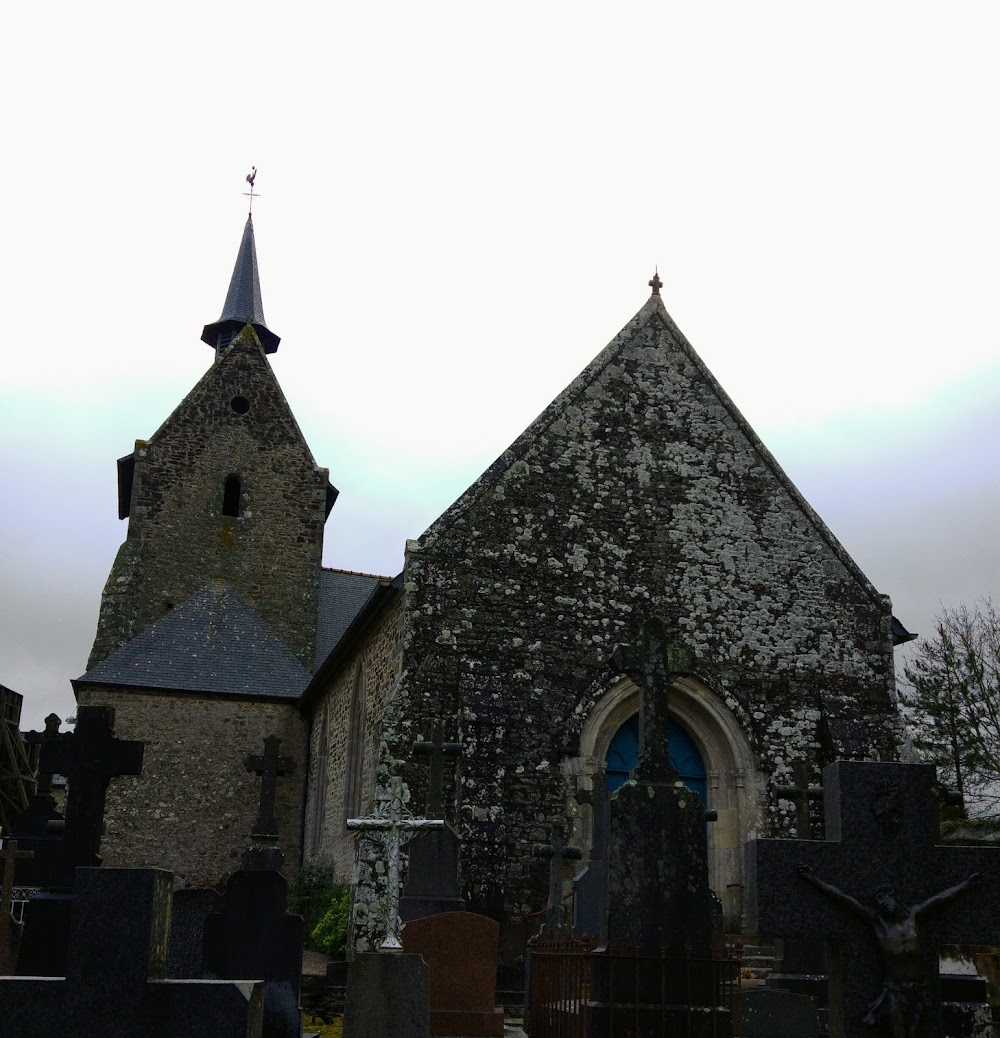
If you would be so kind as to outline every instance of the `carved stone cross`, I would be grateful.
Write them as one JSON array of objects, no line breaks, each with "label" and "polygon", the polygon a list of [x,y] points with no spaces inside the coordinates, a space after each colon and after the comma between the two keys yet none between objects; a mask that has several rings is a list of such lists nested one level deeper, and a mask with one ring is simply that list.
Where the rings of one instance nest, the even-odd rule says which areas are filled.
[{"label": "carved stone cross", "polygon": [[458,742],[444,742],[442,727],[440,722],[436,721],[433,726],[432,738],[431,742],[418,740],[413,743],[412,750],[415,754],[429,756],[429,780],[426,811],[428,818],[444,818],[443,797],[444,758],[456,759],[464,752],[464,745]]},{"label": "carved stone cross", "polygon": [[800,839],[811,839],[810,801],[823,801],[823,790],[821,786],[810,785],[808,764],[804,761],[798,759],[793,765],[794,783],[787,785],[775,785],[775,791],[779,797],[792,801],[796,809],[796,836]]},{"label": "carved stone cross", "polygon": [[545,920],[545,928],[559,928],[563,923],[563,909],[562,905],[564,868],[566,860],[578,860],[582,858],[581,849],[565,845],[561,828],[555,825],[551,832],[549,845],[535,845],[534,854],[538,857],[548,858],[550,863],[549,872],[549,890]]},{"label": "carved stone cross", "polygon": [[648,783],[676,783],[679,778],[669,759],[668,748],[669,725],[668,714],[668,691],[675,678],[691,671],[690,657],[686,650],[669,642],[663,624],[655,618],[643,624],[639,637],[631,646],[619,646],[612,658],[612,664],[635,681],[640,691],[640,754],[634,777]]},{"label": "carved stone cross", "polygon": [[296,763],[293,758],[279,755],[280,738],[273,735],[264,738],[264,756],[248,755],[245,759],[245,768],[261,776],[261,794],[258,815],[250,835],[274,839],[278,838],[278,828],[274,813],[277,778],[290,773],[295,769]]},{"label": "carved stone cross", "polygon": [[99,850],[102,836],[106,793],[111,778],[124,775],[137,775],[141,773],[144,749],[144,742],[119,740],[114,734],[115,709],[107,706],[83,706],[78,711],[75,732],[42,739],[39,760],[39,773],[65,775],[68,780],[65,839],[69,863],[73,866],[95,866],[100,864]]},{"label": "carved stone cross", "polygon": [[401,857],[403,843],[410,838],[419,830],[445,827],[442,819],[417,818],[406,815],[404,808],[403,782],[401,777],[393,776],[390,780],[388,795],[380,800],[376,814],[365,818],[347,820],[347,828],[364,833],[384,833],[383,844],[387,857],[387,881],[385,898],[382,906],[386,924],[386,935],[379,949],[382,952],[402,952],[400,936],[402,925],[398,912],[401,882]]}]

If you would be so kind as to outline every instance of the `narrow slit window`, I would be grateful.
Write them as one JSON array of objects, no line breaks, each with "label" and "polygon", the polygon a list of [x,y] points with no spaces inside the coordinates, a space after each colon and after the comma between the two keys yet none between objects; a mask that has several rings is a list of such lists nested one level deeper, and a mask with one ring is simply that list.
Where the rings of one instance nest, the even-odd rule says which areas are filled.
[{"label": "narrow slit window", "polygon": [[241,482],[238,476],[232,475],[225,480],[222,514],[226,516],[237,517],[240,515],[241,502]]}]

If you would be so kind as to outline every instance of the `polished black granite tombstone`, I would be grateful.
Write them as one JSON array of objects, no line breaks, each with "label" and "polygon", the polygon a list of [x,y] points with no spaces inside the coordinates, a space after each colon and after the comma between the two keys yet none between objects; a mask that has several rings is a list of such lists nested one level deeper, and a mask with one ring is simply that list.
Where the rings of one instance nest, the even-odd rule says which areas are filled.
[{"label": "polished black granite tombstone", "polygon": [[667,749],[669,730],[668,696],[671,683],[692,668],[687,651],[668,642],[661,624],[654,620],[645,623],[636,644],[616,650],[616,668],[632,677],[640,689],[640,755],[633,779],[611,795],[608,852],[607,929],[606,953],[593,956],[591,1029],[594,1036],[630,1023],[641,1036],[657,1034],[665,1026],[693,1025],[696,1032],[705,1027],[718,1037],[729,1033],[732,1021],[725,1011],[718,1011],[720,975],[716,962],[720,904],[708,886],[706,813],[698,795],[685,787],[670,762]]},{"label": "polished black granite tombstone", "polygon": [[[141,774],[144,743],[117,739],[114,733],[115,709],[103,706],[80,707],[74,733],[58,733],[58,718],[51,714],[40,740],[39,773],[44,776],[63,774],[69,781],[65,823],[60,837],[40,836],[42,819],[51,811],[42,796],[37,804],[30,804],[25,825],[35,830],[35,835],[22,842],[36,856],[15,873],[18,885],[44,887],[44,892],[34,895],[25,906],[24,927],[16,971],[23,976],[64,976],[67,967],[66,948],[69,937],[75,869],[100,866],[100,842],[103,834],[105,802],[108,785],[115,776]],[[45,832],[59,828],[57,819],[46,819]]]},{"label": "polished black granite tombstone", "polygon": [[77,871],[66,977],[0,977],[0,1038],[95,1038],[177,1038],[260,1038],[264,984],[249,979],[233,983],[165,979],[173,875],[162,870],[82,868]]},{"label": "polished black granite tombstone", "polygon": [[887,1027],[894,1012],[909,1038],[938,1032],[942,997],[937,970],[941,945],[994,944],[1000,929],[1000,849],[941,845],[939,839],[935,771],[932,765],[838,761],[823,770],[826,840],[753,840],[747,847],[747,931],[763,936],[820,937],[830,941],[830,1033],[837,1038],[861,1038],[870,1030],[865,1018]]},{"label": "polished black granite tombstone", "polygon": [[264,979],[263,1038],[301,1038],[300,994],[305,924],[301,916],[287,915],[287,881],[278,870],[282,865],[274,807],[277,778],[294,770],[296,761],[279,755],[280,740],[272,735],[264,740],[265,754],[246,757],[245,767],[261,776],[261,796],[257,819],[251,833],[251,843],[242,856],[243,867],[229,878],[221,910],[206,917],[203,968],[204,976],[231,979],[250,977]]},{"label": "polished black granite tombstone", "polygon": [[221,912],[223,897],[214,890],[196,889],[182,889],[174,892],[171,915],[169,952],[167,969],[168,977],[194,979],[203,977],[203,967],[205,932],[206,923],[209,916]]}]

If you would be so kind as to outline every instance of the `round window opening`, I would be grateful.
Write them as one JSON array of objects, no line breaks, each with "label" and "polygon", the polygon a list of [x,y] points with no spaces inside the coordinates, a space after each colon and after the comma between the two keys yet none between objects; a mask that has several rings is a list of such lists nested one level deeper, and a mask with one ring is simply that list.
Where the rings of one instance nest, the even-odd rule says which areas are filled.
[{"label": "round window opening", "polygon": [[231,404],[232,410],[238,414],[246,414],[250,408],[250,403],[244,396],[237,396],[232,399]]}]

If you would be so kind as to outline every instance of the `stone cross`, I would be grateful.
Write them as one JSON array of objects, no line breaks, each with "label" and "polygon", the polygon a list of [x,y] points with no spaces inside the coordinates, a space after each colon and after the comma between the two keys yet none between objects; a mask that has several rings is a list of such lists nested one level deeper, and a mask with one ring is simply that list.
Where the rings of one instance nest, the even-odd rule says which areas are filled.
[{"label": "stone cross", "polygon": [[794,783],[786,785],[775,785],[775,791],[778,796],[793,802],[796,810],[796,836],[800,839],[807,839],[811,838],[810,801],[823,800],[823,791],[821,786],[814,786],[809,784],[809,768],[804,760],[796,760],[793,765]]},{"label": "stone cross", "polygon": [[575,878],[574,885],[575,930],[582,933],[599,934],[603,941],[606,936],[607,925],[608,863],[611,822],[611,798],[608,792],[605,770],[601,768],[593,776],[591,790],[578,789],[575,794],[576,802],[590,806],[592,815],[592,845],[589,860],[584,871]]},{"label": "stone cross", "polygon": [[415,754],[430,756],[429,779],[426,813],[430,818],[444,818],[443,795],[444,758],[456,759],[464,752],[464,745],[458,742],[444,742],[441,723],[436,721],[433,727],[432,738],[430,742],[418,740],[413,743],[412,750]]},{"label": "stone cross", "polygon": [[445,821],[438,819],[407,817],[404,811],[403,781],[401,777],[393,776],[390,780],[388,796],[381,799],[375,815],[365,818],[347,820],[347,828],[365,833],[384,833],[384,845],[388,860],[387,887],[383,906],[386,925],[386,935],[380,947],[380,952],[402,952],[400,936],[402,925],[398,912],[401,882],[401,857],[403,843],[419,830],[445,827]]},{"label": "stone cross", "polygon": [[640,754],[634,777],[647,782],[672,784],[680,779],[669,760],[668,749],[669,722],[668,717],[668,690],[676,677],[692,671],[688,651],[668,642],[663,624],[655,618],[643,624],[639,637],[631,646],[619,646],[612,658],[612,664],[635,681],[640,691]]},{"label": "stone cross", "polygon": [[0,853],[0,858],[3,862],[3,877],[0,889],[0,976],[12,974],[16,965],[13,942],[14,934],[11,913],[15,860],[20,859],[28,859],[34,856],[32,851],[19,851],[17,841],[7,839]]},{"label": "stone cross", "polygon": [[[25,743],[30,746],[40,746],[42,742],[58,738],[60,734],[61,719],[54,712],[45,718],[43,732],[31,731],[24,734],[23,738]],[[37,776],[36,795],[46,795],[51,796],[52,780],[52,774],[39,770]]]},{"label": "stone cross", "polygon": [[545,929],[558,928],[563,924],[563,911],[562,907],[564,866],[567,860],[581,860],[582,854],[581,849],[565,845],[561,827],[555,825],[551,832],[549,845],[535,845],[534,850],[535,856],[548,858],[550,863],[549,872],[549,890],[545,920]]},{"label": "stone cross", "polygon": [[940,845],[933,765],[837,761],[823,771],[826,840],[755,840],[747,846],[747,932],[759,936],[820,938],[839,944],[830,975],[830,1021],[833,1038],[863,1038],[866,1020],[894,1014],[899,1035],[915,1033],[922,1013],[933,1026],[939,1003],[938,962],[942,944],[989,944],[1000,931],[1000,849]]},{"label": "stone cross", "polygon": [[605,770],[601,767],[593,776],[591,790],[579,788],[574,795],[577,803],[590,806],[592,814],[593,842],[590,857],[592,861],[607,862],[610,831],[611,809]]},{"label": "stone cross", "polygon": [[75,732],[42,739],[39,760],[39,773],[65,775],[69,783],[66,813],[65,841],[70,864],[74,866],[95,866],[100,864],[100,849],[107,789],[111,778],[124,775],[140,775],[142,767],[144,742],[118,740],[114,734],[115,709],[107,706],[84,706],[79,709]]},{"label": "stone cross", "polygon": [[292,773],[296,766],[295,760],[287,756],[280,756],[278,750],[281,740],[278,736],[271,735],[264,739],[264,756],[248,755],[245,759],[245,769],[261,776],[261,793],[258,813],[251,835],[274,839],[278,838],[278,827],[274,814],[277,777]]}]

